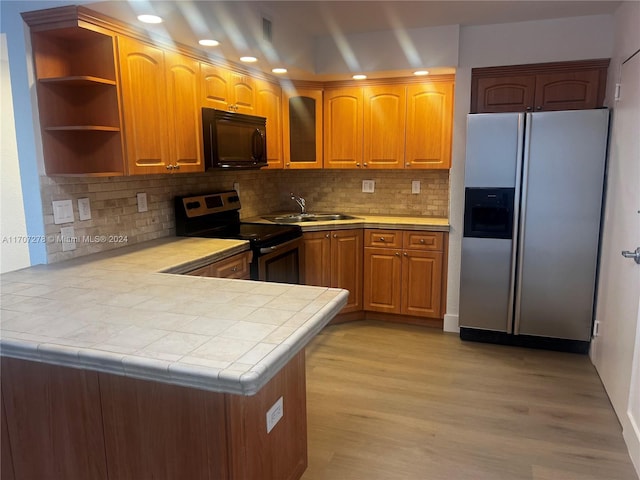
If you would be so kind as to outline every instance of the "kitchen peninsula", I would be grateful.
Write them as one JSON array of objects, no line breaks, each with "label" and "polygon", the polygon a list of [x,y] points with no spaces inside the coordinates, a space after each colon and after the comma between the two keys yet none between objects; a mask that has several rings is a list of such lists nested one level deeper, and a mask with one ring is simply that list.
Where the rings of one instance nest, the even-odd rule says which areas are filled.
[{"label": "kitchen peninsula", "polygon": [[50,265],[40,265],[2,275],[2,467],[12,466],[16,478],[108,479],[112,478],[267,479],[299,479],[306,466],[306,404],[304,347],[345,304],[348,292],[338,289],[179,275],[248,250],[245,241],[189,238],[167,238]]}]

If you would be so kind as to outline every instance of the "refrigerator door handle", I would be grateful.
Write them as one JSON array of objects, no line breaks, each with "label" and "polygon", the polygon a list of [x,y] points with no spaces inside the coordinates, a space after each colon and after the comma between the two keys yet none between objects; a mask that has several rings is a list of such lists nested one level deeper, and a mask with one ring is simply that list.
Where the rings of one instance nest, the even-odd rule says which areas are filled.
[{"label": "refrigerator door handle", "polygon": [[524,246],[527,200],[527,192],[531,141],[532,119],[532,113],[527,113],[524,119],[525,124],[524,137],[524,145],[522,159],[522,170],[520,178],[520,182],[516,184],[520,191],[520,206],[518,214],[518,221],[514,220],[514,229],[517,224],[517,237],[514,237],[514,256],[516,260],[511,267],[518,272],[514,275],[515,287],[515,300],[513,330],[513,334],[518,335],[520,329],[523,271],[522,267],[524,256]]},{"label": "refrigerator door handle", "polygon": [[518,241],[518,235],[520,212],[519,202],[520,202],[522,183],[522,160],[524,152],[525,115],[521,113],[518,117],[516,164],[513,214],[512,231],[511,266],[509,281],[509,297],[507,319],[507,333],[510,334],[514,332],[514,316],[517,267]]}]

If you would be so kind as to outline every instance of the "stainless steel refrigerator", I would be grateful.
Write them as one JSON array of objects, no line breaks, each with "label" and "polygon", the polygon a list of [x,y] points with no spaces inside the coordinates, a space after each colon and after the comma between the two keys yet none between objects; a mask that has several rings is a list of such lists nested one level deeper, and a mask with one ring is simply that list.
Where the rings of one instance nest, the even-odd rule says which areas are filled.
[{"label": "stainless steel refrigerator", "polygon": [[587,352],[591,335],[609,119],[609,111],[605,109],[530,113],[474,114],[468,115],[465,175],[465,209],[462,248],[459,322],[463,339],[497,342],[583,352]]}]

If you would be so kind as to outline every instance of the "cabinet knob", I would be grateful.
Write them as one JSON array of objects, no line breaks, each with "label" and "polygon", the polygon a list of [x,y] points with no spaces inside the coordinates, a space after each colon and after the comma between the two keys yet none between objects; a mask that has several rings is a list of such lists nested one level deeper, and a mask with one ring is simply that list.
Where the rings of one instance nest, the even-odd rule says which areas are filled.
[{"label": "cabinet knob", "polygon": [[411,165],[411,163],[410,162],[406,162],[405,165],[406,167],[410,167]]},{"label": "cabinet knob", "polygon": [[180,168],[180,164],[179,166],[177,163],[173,165],[173,168],[177,170],[181,169]]},{"label": "cabinet knob", "polygon": [[333,238],[337,238],[337,234],[335,234],[334,233]]},{"label": "cabinet knob", "polygon": [[286,163],[286,167],[289,168],[291,164],[290,163]]},{"label": "cabinet knob", "polygon": [[385,238],[384,237],[380,237],[379,241],[384,242],[385,240]]},{"label": "cabinet knob", "polygon": [[425,239],[420,239],[419,243],[422,244],[426,243],[425,242]]},{"label": "cabinet knob", "polygon": [[399,252],[395,252],[395,256],[399,257],[400,255],[400,253]]},{"label": "cabinet knob", "polygon": [[366,162],[364,162],[363,166],[366,168],[368,165],[368,163]]},{"label": "cabinet knob", "polygon": [[325,234],[325,238],[330,238],[330,235],[329,234]]},{"label": "cabinet knob", "polygon": [[402,254],[406,257],[409,255],[407,254],[409,253],[405,252]]},{"label": "cabinet knob", "polygon": [[360,163],[358,161],[356,164],[357,167],[360,167]]},{"label": "cabinet knob", "polygon": [[531,111],[533,108],[531,106],[527,106],[526,109],[526,111]]},{"label": "cabinet knob", "polygon": [[166,164],[166,168],[167,170],[171,170],[175,167],[173,165],[169,164],[167,166]]},{"label": "cabinet knob", "polygon": [[537,110],[539,111],[543,109],[542,108],[541,106],[537,106],[536,109]]},{"label": "cabinet knob", "polygon": [[237,272],[238,268],[237,266],[234,266],[232,269],[233,272]]}]

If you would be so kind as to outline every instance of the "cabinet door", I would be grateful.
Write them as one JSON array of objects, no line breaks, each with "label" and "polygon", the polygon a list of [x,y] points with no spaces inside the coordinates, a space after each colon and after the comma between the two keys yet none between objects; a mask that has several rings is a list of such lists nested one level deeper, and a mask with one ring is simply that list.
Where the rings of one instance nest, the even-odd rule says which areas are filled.
[{"label": "cabinet door", "polygon": [[377,248],[364,248],[364,285],[363,304],[365,310],[397,314],[401,314],[401,277],[402,259],[400,249]]},{"label": "cabinet door", "polygon": [[125,139],[129,174],[166,173],[170,155],[169,148],[169,137],[167,131],[167,94],[163,50],[126,37],[118,37],[119,57],[121,76]]},{"label": "cabinet door", "polygon": [[217,66],[201,63],[200,70],[201,103],[203,107],[207,107],[225,111],[227,111],[231,102],[230,95],[229,76],[227,70]]},{"label": "cabinet door", "polygon": [[199,85],[199,62],[176,53],[166,52],[165,57],[167,88],[167,100],[169,114],[167,118],[169,125],[168,133],[170,140],[170,163],[173,167],[172,172],[200,172],[204,170],[201,135],[201,119]]},{"label": "cabinet door", "polygon": [[331,284],[331,237],[330,232],[320,231],[322,232],[312,232],[304,233],[303,237],[304,245],[304,284],[309,285],[329,287]]},{"label": "cabinet door", "polygon": [[403,168],[404,164],[405,150],[406,90],[406,86],[379,86],[364,88],[364,125],[363,166],[369,168]]},{"label": "cabinet door", "polygon": [[409,250],[404,250],[402,258],[402,314],[421,317],[441,318],[441,299],[443,254],[439,252],[432,252]]},{"label": "cabinet door", "polygon": [[353,312],[362,310],[363,256],[363,231],[360,229],[356,230],[339,230],[331,232],[331,287],[348,289],[350,293],[348,301],[341,313]]},{"label": "cabinet door", "polygon": [[305,89],[294,89],[283,92],[283,141],[284,167],[294,169],[309,169],[322,168],[323,160],[323,144],[322,140],[323,112],[322,91]]},{"label": "cabinet door", "polygon": [[42,363],[2,357],[2,392],[15,479],[107,479],[107,468],[100,398],[100,388],[97,372],[63,367]]},{"label": "cabinet door", "polygon": [[360,168],[363,161],[362,151],[363,147],[363,93],[362,88],[354,87],[324,91],[324,168]]},{"label": "cabinet door", "polygon": [[409,168],[442,169],[448,169],[451,165],[452,131],[453,119],[453,100],[454,86],[453,82],[434,82],[417,85],[407,87],[407,115],[405,167]]},{"label": "cabinet door", "polygon": [[250,76],[233,72],[229,72],[229,81],[232,110],[237,113],[242,113],[251,115],[255,115],[256,105],[256,89],[255,82]]},{"label": "cabinet door", "polygon": [[587,70],[586,71],[564,72],[540,75],[536,75],[535,100],[535,110],[547,111],[556,110],[589,109],[599,107],[599,86],[600,70]]},{"label": "cabinet door", "polygon": [[284,168],[284,160],[282,148],[282,121],[282,92],[280,86],[264,81],[258,81],[256,91],[256,115],[266,118],[267,156],[268,164],[268,168]]},{"label": "cabinet door", "polygon": [[474,80],[472,87],[472,98],[471,113],[486,113],[519,112],[531,111],[534,105],[535,87],[536,80],[535,75],[518,75],[514,76],[480,77]]}]

